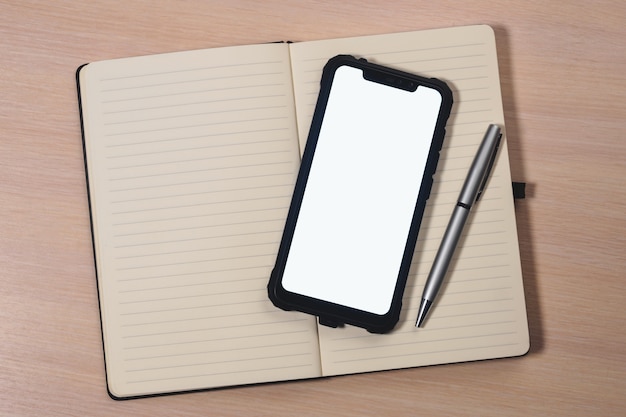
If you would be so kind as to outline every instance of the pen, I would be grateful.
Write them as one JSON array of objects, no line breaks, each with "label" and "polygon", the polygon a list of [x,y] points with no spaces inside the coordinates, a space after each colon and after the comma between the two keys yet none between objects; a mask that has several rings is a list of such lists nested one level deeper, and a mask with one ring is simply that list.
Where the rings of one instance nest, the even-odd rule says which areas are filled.
[{"label": "pen", "polygon": [[502,137],[499,126],[491,124],[488,128],[470,168],[457,202],[435,258],[424,288],[416,323],[416,327],[421,327],[434,301],[441,286],[472,206],[480,197],[485,186],[495,159]]}]

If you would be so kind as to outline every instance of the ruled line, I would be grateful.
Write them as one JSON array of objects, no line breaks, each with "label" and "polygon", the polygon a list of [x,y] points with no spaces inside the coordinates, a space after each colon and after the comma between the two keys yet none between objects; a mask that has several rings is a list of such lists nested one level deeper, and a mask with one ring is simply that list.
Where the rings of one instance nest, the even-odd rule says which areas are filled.
[{"label": "ruled line", "polygon": [[214,314],[197,317],[188,317],[169,320],[155,321],[146,321],[142,322],[125,324],[120,327],[124,328],[152,325],[158,325],[176,323],[184,323],[202,320],[213,320],[222,318],[251,316],[256,317],[262,314],[266,314],[270,315],[275,314],[282,314],[280,310],[276,309],[268,310],[266,307],[264,310],[248,312],[234,313],[229,312],[228,314],[214,315]]},{"label": "ruled line", "polygon": [[[340,360],[334,360],[331,362],[337,364],[363,361],[367,361],[387,359],[397,359],[405,357],[425,356],[432,354],[436,354],[440,355],[444,353],[459,352],[465,352],[475,350],[487,349],[491,351],[496,348],[512,346],[517,346],[519,343],[508,343],[496,344],[490,343],[477,346],[468,346],[464,345],[457,348],[443,349],[436,349],[428,351],[415,351],[411,353],[396,354],[376,356],[372,356],[361,358],[356,358]],[[516,332],[503,332],[497,336],[510,336],[516,334]],[[423,344],[427,342],[414,342],[418,344]],[[484,337],[494,337],[491,335],[487,335]],[[454,341],[450,339],[446,341]]]},{"label": "ruled line", "polygon": [[142,78],[153,76],[167,75],[178,74],[182,74],[190,72],[210,70],[218,69],[222,70],[226,68],[243,67],[249,67],[255,65],[262,65],[283,64],[283,61],[271,60],[273,61],[266,61],[244,62],[229,64],[188,68],[175,70],[154,72],[112,77],[104,77],[99,80],[103,82],[113,81],[117,81],[125,79]]},{"label": "ruled line", "polygon": [[[113,144],[108,143],[104,146],[107,148],[115,148],[140,145],[150,145],[158,143],[172,142],[199,139],[204,139],[214,137],[221,137],[241,135],[253,133],[254,134],[276,131],[285,131],[289,129],[286,127],[275,127],[277,128],[261,129],[257,129],[238,131],[232,131],[217,133],[212,133],[206,132],[199,135],[191,136],[174,137],[161,139],[155,139],[153,140],[133,142],[126,139],[124,142]],[[243,142],[242,145],[247,142]]]},{"label": "ruled line", "polygon": [[251,156],[275,155],[284,154],[290,154],[291,150],[272,150],[274,151],[254,152],[240,153],[240,152],[230,155],[224,155],[204,156],[195,158],[179,159],[171,159],[163,161],[147,163],[141,163],[126,165],[107,167],[111,171],[121,169],[131,169],[149,167],[157,166],[161,167],[165,165],[204,161],[209,161],[217,159],[221,161],[230,158],[241,158]]},{"label": "ruled line", "polygon": [[217,190],[193,192],[177,194],[162,194],[155,196],[112,201],[111,204],[121,204],[133,202],[167,199],[194,196],[209,196],[213,194],[238,192],[243,191],[268,189],[273,188],[291,187],[293,184],[288,183],[284,184],[280,184],[263,186],[254,186],[234,188],[229,188],[221,190]]},{"label": "ruled line", "polygon": [[125,102],[145,100],[152,100],[162,98],[168,98],[187,95],[196,95],[208,93],[222,93],[235,90],[246,90],[248,93],[250,89],[259,88],[266,88],[279,87],[285,85],[282,83],[269,83],[260,85],[256,84],[247,85],[232,87],[213,88],[203,89],[195,89],[188,91],[156,94],[144,96],[134,96],[126,98],[110,99],[101,101],[104,104],[116,104],[121,102]]},{"label": "ruled line", "polygon": [[155,371],[169,369],[178,369],[183,368],[196,367],[219,364],[232,363],[236,362],[237,363],[282,358],[310,356],[311,352],[305,352],[303,353],[295,353],[275,355],[265,355],[249,358],[240,358],[228,360],[205,361],[188,364],[182,364],[144,368],[135,368],[127,369],[126,372],[130,373]]},{"label": "ruled line", "polygon": [[176,187],[192,185],[210,184],[216,182],[225,183],[223,182],[230,181],[247,180],[253,178],[257,180],[260,178],[268,178],[268,182],[270,177],[281,177],[290,176],[290,182],[285,182],[277,185],[293,185],[292,177],[294,172],[291,170],[289,171],[279,172],[267,174],[239,176],[222,178],[207,179],[188,181],[159,184],[136,186],[125,188],[120,188],[110,189],[111,192],[115,193],[142,190],[147,190],[161,188]]},{"label": "ruled line", "polygon": [[273,94],[269,95],[248,96],[231,98],[224,98],[211,100],[193,101],[175,104],[157,105],[159,106],[140,107],[117,110],[112,110],[104,111],[102,115],[111,115],[115,114],[135,112],[155,110],[159,110],[202,105],[220,103],[249,100],[267,99],[274,98],[285,97],[285,94]]},{"label": "ruled line", "polygon": [[141,213],[163,210],[198,207],[204,207],[213,205],[226,204],[240,202],[249,202],[267,200],[274,200],[284,198],[290,198],[292,194],[285,194],[281,195],[271,196],[255,198],[243,197],[243,198],[227,200],[202,203],[197,203],[169,206],[145,208],[140,209],[123,211],[113,212],[114,215]]},{"label": "ruled line", "polygon": [[[176,250],[163,252],[147,253],[143,253],[139,255],[135,255],[119,256],[114,259],[123,260],[136,259],[157,256],[177,255],[182,254],[190,254],[202,252],[218,251],[221,250],[237,248],[237,249],[242,250],[245,248],[249,248],[261,246],[265,246],[276,243],[272,241],[243,245],[239,244],[235,245],[220,246],[208,248],[189,249],[181,250]],[[211,259],[207,259],[208,261],[213,260]]]},{"label": "ruled line", "polygon": [[[180,272],[156,275],[152,275],[129,278],[120,278],[118,281],[123,284],[127,283],[131,284],[137,281],[149,280],[166,278],[171,279],[177,279],[175,280],[197,276],[205,277],[210,274],[215,275],[224,272],[231,272],[235,273],[243,271],[256,270],[260,269],[264,270],[268,267],[265,265],[257,265],[253,266],[232,268],[215,269],[203,270],[198,270],[193,272],[183,273]],[[251,278],[231,278],[219,280],[212,278],[211,282],[215,284],[228,283],[239,283],[239,282],[251,280]]]},{"label": "ruled line", "polygon": [[[224,303],[212,304],[205,304],[198,306],[192,306],[172,308],[161,308],[157,310],[146,310],[136,311],[121,313],[120,316],[133,316],[153,314],[168,313],[172,313],[174,312],[179,313],[183,311],[197,310],[204,309],[211,309],[217,307],[233,306],[233,302],[222,302]],[[267,304],[267,297],[263,297],[265,298],[246,301],[238,301],[236,306],[242,306],[248,304]]]},{"label": "ruled line", "polygon": [[[166,149],[155,151],[153,147],[149,147],[151,151],[145,151],[128,154],[119,153],[107,156],[108,160],[124,158],[144,157],[150,155],[161,155],[165,154],[169,155],[177,153],[200,150],[201,149],[211,149],[224,148],[239,147],[243,145],[248,146],[256,145],[285,144],[290,138],[281,138],[279,139],[268,139],[246,142],[233,142],[233,141],[226,143],[204,143],[200,146],[188,147],[179,147],[172,149]],[[161,141],[156,141],[133,143],[133,145],[151,145],[160,142],[176,140],[185,140],[190,138],[178,138],[176,139],[168,139]],[[205,139],[207,136],[198,136],[190,139]],[[282,129],[268,129],[268,131],[284,130]]]},{"label": "ruled line", "polygon": [[281,343],[277,343],[240,347],[230,347],[226,349],[218,349],[189,352],[176,354],[160,355],[141,357],[137,357],[125,358],[124,361],[128,362],[159,359],[177,357],[188,357],[196,355],[204,355],[224,352],[239,351],[262,349],[279,347],[298,346],[309,345],[309,341],[299,341],[301,342]]},{"label": "ruled line", "polygon": [[157,378],[138,380],[127,380],[127,384],[134,384],[150,382],[157,382],[183,379],[198,378],[203,378],[224,375],[230,375],[260,372],[278,372],[282,370],[299,368],[312,367],[312,362],[299,365],[274,365],[269,367],[253,368],[247,368],[239,370],[235,370],[231,369],[227,371],[196,374],[187,374],[177,377]]},{"label": "ruled line", "polygon": [[[508,331],[505,331],[483,334],[472,331],[472,335],[470,336],[447,337],[433,338],[417,340],[408,340],[405,342],[394,341],[393,343],[385,344],[379,344],[371,346],[346,347],[332,350],[332,352],[343,352],[372,351],[391,348],[397,348],[402,346],[432,343],[445,342],[456,340],[479,338],[487,337],[500,336],[504,334],[512,334]],[[515,320],[500,320],[468,325],[468,324],[453,326],[447,328],[423,329],[423,333],[431,333],[438,332],[442,330],[461,329],[468,330],[487,326],[508,325],[513,324]],[[404,332],[404,334],[411,334],[408,332]]]},{"label": "ruled line", "polygon": [[194,261],[186,261],[157,264],[152,263],[127,267],[116,268],[117,271],[123,271],[136,270],[150,268],[158,268],[176,266],[187,265],[191,265],[201,263],[211,263],[219,261],[234,260],[240,260],[252,258],[260,258],[274,256],[277,254],[274,251],[269,253],[250,255],[245,255],[225,257],[220,258],[206,259]]},{"label": "ruled line", "polygon": [[251,232],[237,233],[232,233],[220,235],[198,236],[198,237],[179,239],[170,239],[157,241],[153,240],[146,242],[129,244],[119,245],[114,246],[115,249],[125,249],[134,247],[169,244],[174,243],[179,243],[197,241],[212,239],[219,239],[228,237],[247,236],[254,236],[264,234],[278,233],[282,233],[282,227],[279,229],[264,231]]},{"label": "ruled line", "polygon": [[156,83],[139,85],[135,85],[122,87],[102,89],[101,92],[106,93],[125,91],[136,89],[160,87],[193,83],[196,84],[211,81],[232,79],[253,77],[272,76],[281,75],[281,72],[261,72],[259,73],[246,73],[237,75],[233,75],[214,77],[207,77],[174,81]]},{"label": "ruled line", "polygon": [[224,329],[231,329],[241,327],[251,327],[281,324],[299,322],[306,320],[306,318],[297,317],[299,318],[293,318],[278,320],[269,320],[262,322],[246,323],[237,325],[230,323],[227,325],[183,330],[179,330],[167,332],[163,332],[140,334],[135,334],[124,336],[122,336],[122,339],[132,339],[148,337],[172,335],[175,334],[196,333],[200,332],[213,331]]},{"label": "ruled line", "polygon": [[288,116],[279,116],[275,117],[266,117],[253,119],[245,118],[247,119],[234,120],[219,122],[210,122],[191,125],[170,126],[151,129],[136,130],[110,133],[105,133],[104,137],[114,137],[139,134],[144,133],[151,133],[168,131],[173,130],[178,130],[212,126],[233,124],[237,125],[242,123],[265,122],[275,120],[287,120]]},{"label": "ruled line", "polygon": [[231,341],[246,339],[253,339],[269,337],[283,337],[297,334],[308,333],[308,330],[300,329],[298,330],[284,331],[284,330],[277,332],[271,332],[255,335],[244,334],[244,335],[228,337],[207,338],[184,341],[180,342],[181,341],[166,343],[160,343],[145,345],[141,345],[126,347],[122,350],[129,350],[155,348],[183,345],[190,345],[200,343],[214,342]]},{"label": "ruled line", "polygon": [[257,163],[238,165],[234,165],[222,167],[214,167],[210,168],[176,171],[165,173],[159,173],[121,177],[110,178],[109,181],[120,181],[136,179],[150,178],[175,175],[198,173],[216,171],[222,171],[232,169],[252,168],[269,167],[279,165],[293,164],[293,161],[276,161],[278,162]]},{"label": "ruled line", "polygon": [[285,109],[288,107],[284,105],[280,106],[261,106],[246,108],[238,108],[226,110],[208,111],[196,113],[187,113],[176,115],[157,117],[153,117],[110,122],[105,122],[103,126],[111,126],[135,123],[141,123],[158,121],[178,119],[203,116],[232,113],[240,113],[248,111],[279,109]]},{"label": "ruled line", "polygon": [[114,227],[143,224],[148,223],[165,222],[169,222],[184,219],[189,219],[208,218],[223,215],[229,215],[251,213],[259,213],[269,211],[274,211],[281,210],[283,207],[270,207],[266,208],[254,208],[243,210],[232,211],[232,210],[193,215],[182,215],[171,217],[164,217],[124,222],[114,223],[111,225]]},{"label": "ruled line", "polygon": [[179,227],[155,230],[144,230],[136,232],[117,234],[113,236],[117,237],[122,237],[137,236],[153,234],[158,234],[170,232],[176,232],[190,230],[197,230],[233,226],[257,224],[265,224],[278,221],[284,221],[284,216],[280,217],[265,219],[257,219],[244,221],[228,222],[230,223],[223,222],[207,225],[201,225],[195,224],[190,227]]}]

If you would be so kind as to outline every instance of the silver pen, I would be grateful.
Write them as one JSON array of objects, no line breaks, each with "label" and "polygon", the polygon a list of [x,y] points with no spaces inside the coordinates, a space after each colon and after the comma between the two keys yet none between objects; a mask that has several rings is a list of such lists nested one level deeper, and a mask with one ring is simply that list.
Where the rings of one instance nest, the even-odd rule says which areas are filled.
[{"label": "silver pen", "polygon": [[444,280],[446,273],[473,204],[479,199],[486,184],[498,150],[502,136],[498,125],[490,124],[470,168],[457,202],[437,253],[423,291],[421,302],[415,327],[421,327],[430,309]]}]

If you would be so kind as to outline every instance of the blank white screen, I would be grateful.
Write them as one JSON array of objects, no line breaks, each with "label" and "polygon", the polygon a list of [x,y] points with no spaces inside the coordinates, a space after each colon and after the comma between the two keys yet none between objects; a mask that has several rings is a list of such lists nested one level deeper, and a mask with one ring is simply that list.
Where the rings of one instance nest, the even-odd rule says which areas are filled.
[{"label": "blank white screen", "polygon": [[441,95],[435,90],[420,85],[414,93],[364,80],[361,70],[343,65],[336,71],[282,280],[284,288],[292,292],[381,315],[389,310],[404,251],[441,102]]}]

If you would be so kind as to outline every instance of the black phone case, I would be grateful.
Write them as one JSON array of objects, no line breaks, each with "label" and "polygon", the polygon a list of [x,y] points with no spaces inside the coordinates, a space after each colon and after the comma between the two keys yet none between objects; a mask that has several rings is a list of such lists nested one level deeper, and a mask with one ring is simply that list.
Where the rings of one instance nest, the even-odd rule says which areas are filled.
[{"label": "black phone case", "polygon": [[[284,310],[294,310],[318,316],[320,324],[335,327],[349,324],[363,328],[372,333],[385,333],[391,331],[399,320],[404,290],[425,207],[431,191],[433,180],[445,134],[445,126],[450,114],[453,101],[452,92],[444,82],[431,78],[425,78],[379,65],[348,55],[338,55],[328,61],[323,70],[320,91],[310,129],[277,257],[268,285],[268,295],[274,305]],[[425,170],[411,224],[390,308],[386,314],[380,315],[289,292],[282,285],[282,278],[305,190],[334,76],[336,70],[344,65],[363,69],[366,79],[386,84],[392,80],[402,79],[403,85],[397,88],[412,88],[418,85],[424,85],[437,90],[442,95],[442,102],[430,148]]]}]

